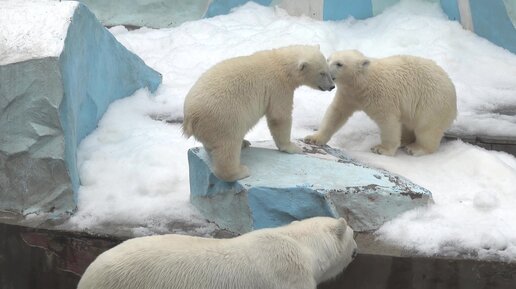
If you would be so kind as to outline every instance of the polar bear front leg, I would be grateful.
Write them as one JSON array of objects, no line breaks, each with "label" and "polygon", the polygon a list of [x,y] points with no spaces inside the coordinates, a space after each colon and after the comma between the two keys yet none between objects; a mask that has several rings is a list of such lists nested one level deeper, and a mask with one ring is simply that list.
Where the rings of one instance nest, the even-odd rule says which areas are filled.
[{"label": "polar bear front leg", "polygon": [[267,121],[270,131],[275,143],[279,150],[284,152],[291,153],[301,153],[302,149],[290,141],[292,121],[292,116],[288,115],[277,117],[267,115]]},{"label": "polar bear front leg", "polygon": [[381,144],[371,148],[371,151],[378,154],[392,156],[395,154],[400,145],[401,139],[401,134],[402,126],[399,120],[394,117],[388,117],[385,119],[379,120],[375,120],[380,129],[381,137]]},{"label": "polar bear front leg", "polygon": [[230,140],[213,147],[211,151],[211,157],[214,174],[220,179],[225,181],[230,182],[245,178],[250,176],[249,169],[245,166],[240,164],[240,158],[242,143],[241,138],[236,140]]},{"label": "polar bear front leg", "polygon": [[334,133],[338,131],[347,121],[351,115],[355,112],[355,108],[350,105],[342,105],[334,101],[329,107],[326,112],[322,121],[319,130],[315,134],[311,135],[305,137],[304,141],[307,143],[319,145],[324,145],[330,140]]}]

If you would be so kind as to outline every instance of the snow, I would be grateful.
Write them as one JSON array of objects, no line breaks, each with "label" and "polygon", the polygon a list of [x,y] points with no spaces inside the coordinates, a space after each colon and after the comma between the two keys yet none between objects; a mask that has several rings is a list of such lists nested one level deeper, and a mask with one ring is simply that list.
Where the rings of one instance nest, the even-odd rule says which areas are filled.
[{"label": "snow", "polygon": [[108,224],[134,228],[134,233],[166,232],[168,221],[191,224],[195,227],[206,227],[199,231],[200,235],[210,233],[215,226],[206,223],[189,202],[188,164],[186,150],[195,145],[194,139],[188,140],[184,139],[179,125],[171,125],[162,121],[157,121],[150,117],[160,110],[162,104],[152,99],[148,91],[140,90],[131,97],[120,100],[111,105],[99,124],[97,129],[82,142],[78,154],[81,185],[79,193],[79,209],[72,222],[75,227],[94,229]]},{"label": "snow", "polygon": [[32,0],[16,1],[12,1],[0,0],[0,65],[4,65],[27,60],[59,56],[63,48],[67,30],[78,2],[72,1],[59,2],[57,1],[36,1]]},{"label": "snow", "polygon": [[[290,44],[320,44],[322,52],[327,56],[337,50],[355,48],[372,57],[380,57],[395,54],[411,54],[433,59],[449,73],[457,88],[459,116],[451,131],[466,134],[496,134],[516,137],[516,115],[496,113],[516,108],[516,56],[462,28],[457,22],[449,21],[436,3],[416,1],[403,1],[376,17],[360,21],[351,19],[333,22],[323,22],[304,17],[290,17],[282,10],[249,3],[227,15],[185,23],[179,27],[159,30],[143,29],[128,31],[122,27],[115,27],[110,30],[124,45],[144,59],[147,64],[163,74],[163,83],[154,96],[143,90],[130,97],[113,103],[96,130],[81,143],[79,159],[82,184],[79,194],[79,209],[71,223],[80,228],[92,228],[106,222],[131,224],[152,231],[170,222],[193,222],[203,227],[203,218],[189,203],[187,148],[201,144],[182,138],[179,123],[168,123],[163,120],[181,120],[184,97],[202,72],[223,59]],[[432,191],[435,203],[427,208],[411,211],[384,225],[377,233],[379,238],[425,254],[467,254],[487,259],[516,260],[516,225],[512,220],[516,220],[516,159],[508,154],[486,150],[458,141],[446,142],[435,154],[416,158],[399,151],[394,158],[372,154],[368,149],[380,140],[377,126],[363,113],[356,113],[333,138],[329,145],[343,149],[352,157],[373,166],[383,168],[404,176]],[[334,92],[322,92],[306,88],[296,90],[292,137],[302,138],[317,128]],[[272,140],[266,124],[263,120],[245,137],[251,141]]]}]

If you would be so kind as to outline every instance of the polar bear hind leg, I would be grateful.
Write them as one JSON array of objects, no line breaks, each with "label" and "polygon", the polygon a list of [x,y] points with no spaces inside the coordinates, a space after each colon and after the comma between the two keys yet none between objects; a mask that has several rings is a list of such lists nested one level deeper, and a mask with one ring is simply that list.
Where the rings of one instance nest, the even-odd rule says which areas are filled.
[{"label": "polar bear hind leg", "polygon": [[214,146],[211,150],[211,158],[213,169],[215,175],[222,180],[230,182],[245,178],[250,176],[249,169],[245,166],[240,164],[240,156],[242,147],[244,144],[244,142],[240,140],[232,140],[225,143]]},{"label": "polar bear hind leg", "polygon": [[413,143],[406,146],[406,150],[408,154],[415,156],[420,156],[428,154],[435,152],[438,148],[441,140],[445,132],[441,129],[432,127],[430,128],[416,128],[414,132],[415,132],[416,141]]},{"label": "polar bear hind leg", "polygon": [[406,125],[402,125],[401,145],[402,147],[406,147],[406,146],[415,142],[416,138],[413,129],[409,129]]}]

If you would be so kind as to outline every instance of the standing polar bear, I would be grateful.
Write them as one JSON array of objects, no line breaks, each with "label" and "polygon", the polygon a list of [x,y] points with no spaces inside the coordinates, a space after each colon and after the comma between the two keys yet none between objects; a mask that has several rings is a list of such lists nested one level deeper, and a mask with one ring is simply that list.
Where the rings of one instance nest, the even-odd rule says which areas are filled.
[{"label": "standing polar bear", "polygon": [[219,178],[226,181],[233,181],[250,176],[247,166],[240,165],[240,148],[249,144],[244,138],[247,132],[265,115],[275,143],[279,150],[289,153],[298,153],[302,150],[290,141],[294,90],[302,85],[329,92],[335,87],[330,75],[327,63],[318,46],[295,45],[271,50],[257,52],[251,55],[233,58],[218,63],[203,74],[192,87],[185,99],[183,131],[187,137],[193,136],[201,142],[210,155],[214,173]]},{"label": "standing polar bear", "polygon": [[188,289],[315,289],[318,283],[331,279],[343,271],[356,255],[356,244],[353,238],[353,231],[343,218],[316,217],[300,221],[296,221],[286,226],[270,229],[259,230],[231,239],[213,239],[171,234],[167,235],[143,237],[129,240],[103,253],[89,266],[79,282],[78,289],[132,289],[153,288]]},{"label": "standing polar bear", "polygon": [[381,134],[381,143],[371,149],[375,153],[392,156],[401,145],[405,146],[407,153],[416,156],[432,153],[437,150],[445,130],[450,127],[457,115],[456,92],[452,82],[444,70],[431,60],[413,56],[395,56],[379,59],[369,59],[357,50],[349,50],[334,53],[329,59],[330,69],[333,79],[337,86],[337,91],[333,101],[326,112],[318,132],[305,138],[306,142],[322,145],[327,143],[335,132],[340,128],[355,111],[362,110],[379,126]]}]

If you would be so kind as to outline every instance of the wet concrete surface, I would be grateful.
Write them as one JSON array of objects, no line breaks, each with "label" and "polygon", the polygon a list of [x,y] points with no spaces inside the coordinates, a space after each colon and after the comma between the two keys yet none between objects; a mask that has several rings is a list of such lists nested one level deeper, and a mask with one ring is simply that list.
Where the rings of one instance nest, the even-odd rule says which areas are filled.
[{"label": "wet concrete surface", "polygon": [[[429,258],[410,256],[404,256],[392,248],[376,248],[376,253],[365,245],[362,251],[369,253],[360,253],[347,269],[336,280],[320,285],[319,289],[429,289],[516,289],[516,263],[489,262],[463,259]],[[31,228],[24,226],[0,223],[0,289],[72,289],[76,287],[81,275],[87,267],[99,254],[120,243],[124,239],[107,236],[96,236],[83,233]],[[365,244],[364,237],[358,236],[357,242]]]},{"label": "wet concrete surface", "polygon": [[477,135],[466,135],[450,134],[446,134],[444,138],[446,140],[455,140],[459,139],[463,141],[483,148],[489,150],[500,151],[508,153],[516,157],[516,137],[501,136]]},{"label": "wet concrete surface", "polygon": [[359,255],[350,265],[336,280],[320,285],[317,289],[420,289],[516,289],[516,264],[511,264],[496,262],[488,262],[469,260],[411,257],[397,257],[377,255]]},{"label": "wet concrete surface", "polygon": [[118,244],[122,240],[103,237],[95,237],[74,233],[55,231],[50,231],[0,223],[0,289],[61,289],[76,288],[81,275],[90,263],[102,252]]}]

